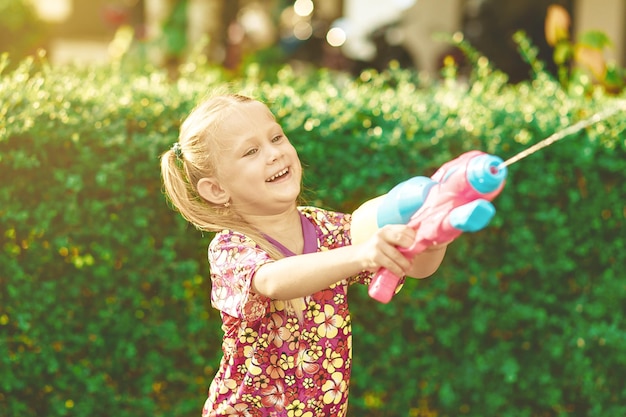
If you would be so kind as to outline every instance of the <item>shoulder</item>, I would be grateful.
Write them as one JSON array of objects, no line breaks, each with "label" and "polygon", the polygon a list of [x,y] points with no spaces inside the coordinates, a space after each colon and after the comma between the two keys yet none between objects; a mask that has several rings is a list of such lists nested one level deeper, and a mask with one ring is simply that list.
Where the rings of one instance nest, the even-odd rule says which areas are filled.
[{"label": "shoulder", "polygon": [[227,246],[238,246],[255,247],[256,243],[251,239],[242,233],[236,231],[230,230],[223,230],[216,233],[214,237],[211,241],[209,245],[209,250],[215,250],[222,247]]},{"label": "shoulder", "polygon": [[297,208],[301,213],[314,224],[318,231],[318,235],[323,246],[330,246],[329,248],[348,245],[350,244],[350,233],[351,215],[345,213],[328,210],[312,206],[303,206]]},{"label": "shoulder", "polygon": [[317,224],[342,224],[349,223],[351,219],[349,214],[328,210],[317,207],[311,206],[301,206],[297,208],[303,215],[311,220]]},{"label": "shoulder", "polygon": [[242,233],[231,230],[224,230],[220,232],[217,232],[209,244],[208,251],[209,261],[214,268],[220,265],[245,262],[265,262],[271,257],[262,249],[258,245],[255,241]]},{"label": "shoulder", "polygon": [[307,218],[313,222],[316,226],[324,228],[335,228],[340,227],[344,229],[349,226],[352,217],[348,214],[330,210],[326,210],[318,207],[308,206],[302,206],[297,209]]},{"label": "shoulder", "polygon": [[269,307],[269,298],[256,294],[251,291],[252,280],[257,269],[262,265],[273,261],[268,254],[259,247],[252,239],[241,233],[229,230],[225,230],[217,233],[209,245],[208,254],[212,286],[211,291],[211,302],[214,307],[226,314],[239,319],[254,321],[263,316]]}]

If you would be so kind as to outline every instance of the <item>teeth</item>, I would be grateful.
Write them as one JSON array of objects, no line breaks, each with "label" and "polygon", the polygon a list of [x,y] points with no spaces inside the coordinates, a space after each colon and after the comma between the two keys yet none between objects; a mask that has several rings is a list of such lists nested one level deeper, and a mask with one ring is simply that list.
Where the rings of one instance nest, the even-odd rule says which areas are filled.
[{"label": "teeth", "polygon": [[280,177],[288,173],[288,168],[286,168],[266,180],[266,182],[271,182]]}]

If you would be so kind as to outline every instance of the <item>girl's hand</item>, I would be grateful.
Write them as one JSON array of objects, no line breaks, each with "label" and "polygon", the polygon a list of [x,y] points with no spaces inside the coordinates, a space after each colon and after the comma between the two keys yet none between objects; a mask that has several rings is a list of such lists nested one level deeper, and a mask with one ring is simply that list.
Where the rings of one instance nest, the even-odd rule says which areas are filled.
[{"label": "girl's hand", "polygon": [[411,270],[412,266],[412,262],[405,257],[397,248],[408,248],[414,241],[416,232],[411,228],[405,225],[386,225],[375,232],[373,236],[364,242],[359,244],[359,255],[363,270],[371,272],[374,272],[381,268],[386,268],[397,276],[406,276]]}]

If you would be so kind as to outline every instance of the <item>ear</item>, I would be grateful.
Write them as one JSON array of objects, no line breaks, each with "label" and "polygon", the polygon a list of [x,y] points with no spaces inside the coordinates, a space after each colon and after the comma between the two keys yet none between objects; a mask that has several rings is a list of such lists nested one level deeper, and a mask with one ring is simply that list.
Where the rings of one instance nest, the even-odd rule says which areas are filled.
[{"label": "ear", "polygon": [[198,192],[202,198],[213,204],[222,205],[228,202],[230,198],[229,194],[221,187],[217,179],[213,178],[203,178],[198,181],[197,186]]}]

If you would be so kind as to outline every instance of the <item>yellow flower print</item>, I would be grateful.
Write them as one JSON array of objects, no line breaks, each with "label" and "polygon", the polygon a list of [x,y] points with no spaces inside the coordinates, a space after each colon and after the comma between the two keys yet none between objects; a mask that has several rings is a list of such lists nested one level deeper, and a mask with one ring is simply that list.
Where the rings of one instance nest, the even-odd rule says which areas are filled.
[{"label": "yellow flower print", "polygon": [[249,344],[253,343],[257,340],[258,334],[254,329],[247,327],[245,328],[244,328],[239,337],[240,343],[245,344]]},{"label": "yellow flower print", "polygon": [[309,344],[313,344],[319,342],[320,338],[316,327],[313,327],[309,329],[303,329],[303,331],[301,337],[302,340],[309,343]]},{"label": "yellow flower print", "polygon": [[317,329],[319,336],[323,338],[325,337],[331,339],[336,337],[338,333],[338,329],[343,325],[344,319],[340,316],[335,314],[334,306],[326,304],[324,308],[323,314],[317,315],[314,319],[315,323],[319,325]]},{"label": "yellow flower print", "polygon": [[304,388],[309,389],[313,388],[315,385],[313,379],[309,377],[305,378],[304,377],[303,384]]},{"label": "yellow flower print", "polygon": [[261,374],[262,369],[259,365],[258,360],[257,350],[252,346],[245,346],[243,351],[245,358],[246,356],[245,365],[248,370],[249,374],[256,376]]},{"label": "yellow flower print", "polygon": [[321,345],[315,344],[310,347],[310,348],[308,353],[313,360],[316,360],[320,358],[323,352],[323,348]]},{"label": "yellow flower print", "polygon": [[285,370],[292,369],[295,367],[295,357],[285,354],[287,353],[282,353],[280,359],[280,364],[281,368]]},{"label": "yellow flower print", "polygon": [[337,369],[342,367],[344,365],[344,361],[340,353],[335,351],[330,348],[326,348],[326,358],[323,363],[323,367],[330,373],[334,373]]},{"label": "yellow flower print", "polygon": [[334,295],[334,302],[337,304],[343,304],[345,301],[345,295],[340,293]]},{"label": "yellow flower print", "polygon": [[237,382],[235,380],[231,379],[225,379],[221,385],[219,390],[220,394],[225,394],[229,392],[230,391],[235,390],[237,386]]},{"label": "yellow flower print", "polygon": [[297,317],[290,317],[285,325],[286,329],[290,331],[293,335],[297,337],[299,334],[300,325],[299,320]]},{"label": "yellow flower print", "polygon": [[343,378],[343,374],[340,372],[334,372],[331,376],[331,378],[323,384],[322,389],[324,393],[323,399],[325,404],[339,404],[342,400],[343,394],[346,390],[347,386],[346,382]]},{"label": "yellow flower print", "polygon": [[320,313],[321,309],[321,305],[315,301],[311,300],[308,304],[308,309],[307,313],[312,317],[317,317]]},{"label": "yellow flower print", "polygon": [[285,309],[285,305],[284,301],[280,300],[273,300],[272,303],[273,308],[272,311],[284,311]]},{"label": "yellow flower print", "polygon": [[295,400],[288,406],[287,407],[288,413],[288,417],[312,417],[313,415],[311,411],[304,412],[306,405],[299,400]]},{"label": "yellow flower print", "polygon": [[242,396],[242,400],[247,403],[251,404],[255,407],[259,408],[263,405],[261,403],[261,399],[259,396],[250,394],[245,394]]},{"label": "yellow flower print", "polygon": [[259,339],[257,339],[256,343],[259,349],[266,349],[269,345],[268,336],[267,334],[263,334]]}]

